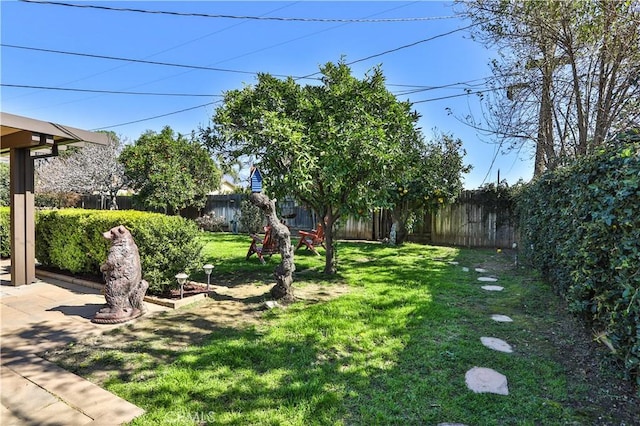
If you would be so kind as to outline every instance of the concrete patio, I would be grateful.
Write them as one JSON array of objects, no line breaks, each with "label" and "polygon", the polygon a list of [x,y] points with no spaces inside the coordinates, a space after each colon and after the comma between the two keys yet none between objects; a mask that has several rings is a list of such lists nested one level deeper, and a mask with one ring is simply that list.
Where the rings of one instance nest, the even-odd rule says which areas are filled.
[{"label": "concrete patio", "polygon": [[[119,425],[130,421],[143,413],[142,409],[118,397],[90,382],[43,359],[38,355],[87,335],[98,334],[123,325],[92,324],[91,319],[99,308],[105,304],[104,296],[98,290],[48,277],[33,284],[15,287],[11,285],[10,261],[3,259],[0,263],[0,306],[1,320],[0,353],[0,389],[1,403],[0,422],[3,426],[16,425]],[[148,315],[169,308],[147,303]]]}]

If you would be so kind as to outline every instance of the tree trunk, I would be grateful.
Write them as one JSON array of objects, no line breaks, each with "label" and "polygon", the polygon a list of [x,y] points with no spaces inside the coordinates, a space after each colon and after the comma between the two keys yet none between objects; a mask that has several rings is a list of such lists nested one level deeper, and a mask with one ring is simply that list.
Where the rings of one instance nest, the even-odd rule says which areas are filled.
[{"label": "tree trunk", "polygon": [[390,242],[394,245],[402,245],[407,239],[408,235],[406,227],[406,219],[407,214],[403,210],[402,208],[395,208],[391,211],[392,223],[392,229],[395,229],[395,240]]},{"label": "tree trunk", "polygon": [[326,249],[325,256],[325,267],[323,273],[331,275],[337,272],[335,251],[333,230],[334,224],[337,219],[331,212],[331,208],[323,219],[323,223],[325,227],[325,245]]},{"label": "tree trunk", "polygon": [[271,229],[271,236],[277,242],[281,256],[281,261],[274,271],[274,275],[276,282],[275,286],[270,290],[271,296],[275,299],[284,302],[291,302],[295,300],[292,287],[293,279],[293,272],[295,271],[294,256],[294,251],[291,243],[290,232],[286,225],[282,224],[276,215],[275,200],[270,200],[266,195],[259,193],[252,193],[249,199],[252,204],[260,208],[263,212]]}]

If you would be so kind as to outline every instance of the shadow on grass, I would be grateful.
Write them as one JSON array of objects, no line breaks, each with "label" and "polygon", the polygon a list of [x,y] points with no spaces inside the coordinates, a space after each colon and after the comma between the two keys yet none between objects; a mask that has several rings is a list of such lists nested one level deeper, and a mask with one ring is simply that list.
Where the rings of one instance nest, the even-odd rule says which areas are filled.
[{"label": "shadow on grass", "polygon": [[[298,276],[306,282],[330,285],[345,282],[356,288],[350,294],[323,303],[290,305],[286,310],[265,312],[259,322],[242,322],[248,312],[254,312],[261,296],[242,298],[220,295],[190,311],[172,312],[106,334],[93,349],[86,344],[66,350],[64,363],[79,366],[81,374],[109,373],[103,382],[107,388],[148,411],[133,424],[166,424],[169,418],[179,424],[192,424],[195,415],[205,413],[210,424],[436,424],[444,421],[471,424],[540,424],[593,423],[595,416],[576,412],[571,405],[564,366],[548,355],[558,349],[543,342],[536,329],[550,327],[545,315],[529,313],[550,308],[545,290],[526,284],[519,272],[507,268],[499,274],[506,291],[498,295],[482,291],[473,271],[463,272],[461,266],[476,267],[494,254],[490,251],[465,251],[412,245],[393,249],[379,244],[339,243],[338,261],[341,273],[329,281],[314,269],[318,258],[302,258],[305,269]],[[475,365],[497,369],[508,377],[511,396],[474,394],[464,384],[464,373]],[[233,268],[239,268],[250,283],[265,278],[274,268],[249,267],[231,259],[218,273],[233,274]],[[503,337],[515,345],[514,354],[496,353],[479,343],[482,335]],[[234,309],[222,320],[223,311],[208,312],[217,304],[240,303],[245,311]],[[500,325],[489,318],[492,313],[512,314],[518,322]],[[447,263],[456,260],[460,266]]]}]

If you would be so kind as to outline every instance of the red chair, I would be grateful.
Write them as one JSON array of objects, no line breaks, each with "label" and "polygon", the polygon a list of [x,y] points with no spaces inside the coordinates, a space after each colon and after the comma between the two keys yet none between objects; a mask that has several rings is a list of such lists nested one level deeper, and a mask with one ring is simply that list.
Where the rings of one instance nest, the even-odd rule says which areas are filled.
[{"label": "red chair", "polygon": [[320,222],[315,230],[309,231],[299,231],[300,236],[300,240],[295,250],[299,249],[303,244],[309,250],[313,251],[317,255],[319,255],[315,247],[321,246],[326,249],[324,242],[324,225]]},{"label": "red chair", "polygon": [[271,233],[271,227],[268,226],[263,229],[265,229],[265,233],[264,237],[260,237],[259,235],[255,234],[251,234],[252,241],[247,254],[246,259],[247,261],[255,253],[263,265],[265,262],[264,256],[271,256],[271,255],[279,252],[279,248],[276,240],[272,238]]}]

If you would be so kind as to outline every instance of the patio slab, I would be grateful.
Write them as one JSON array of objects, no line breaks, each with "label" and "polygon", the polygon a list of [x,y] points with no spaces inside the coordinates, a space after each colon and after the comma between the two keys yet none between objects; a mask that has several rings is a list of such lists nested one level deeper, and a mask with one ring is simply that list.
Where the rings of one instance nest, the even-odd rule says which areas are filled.
[{"label": "patio slab", "polygon": [[[105,299],[99,290],[51,278],[28,285],[16,287],[10,285],[11,281],[9,261],[4,259],[0,261],[0,310],[1,322],[0,337],[1,341],[0,378],[0,425],[67,425],[104,424],[115,425],[128,422],[144,413],[142,409],[116,396],[94,384],[41,358],[38,354],[91,334],[99,335],[108,330],[129,324],[104,325],[90,322],[98,309],[105,305]],[[169,309],[165,307],[147,303],[148,315]]]}]

